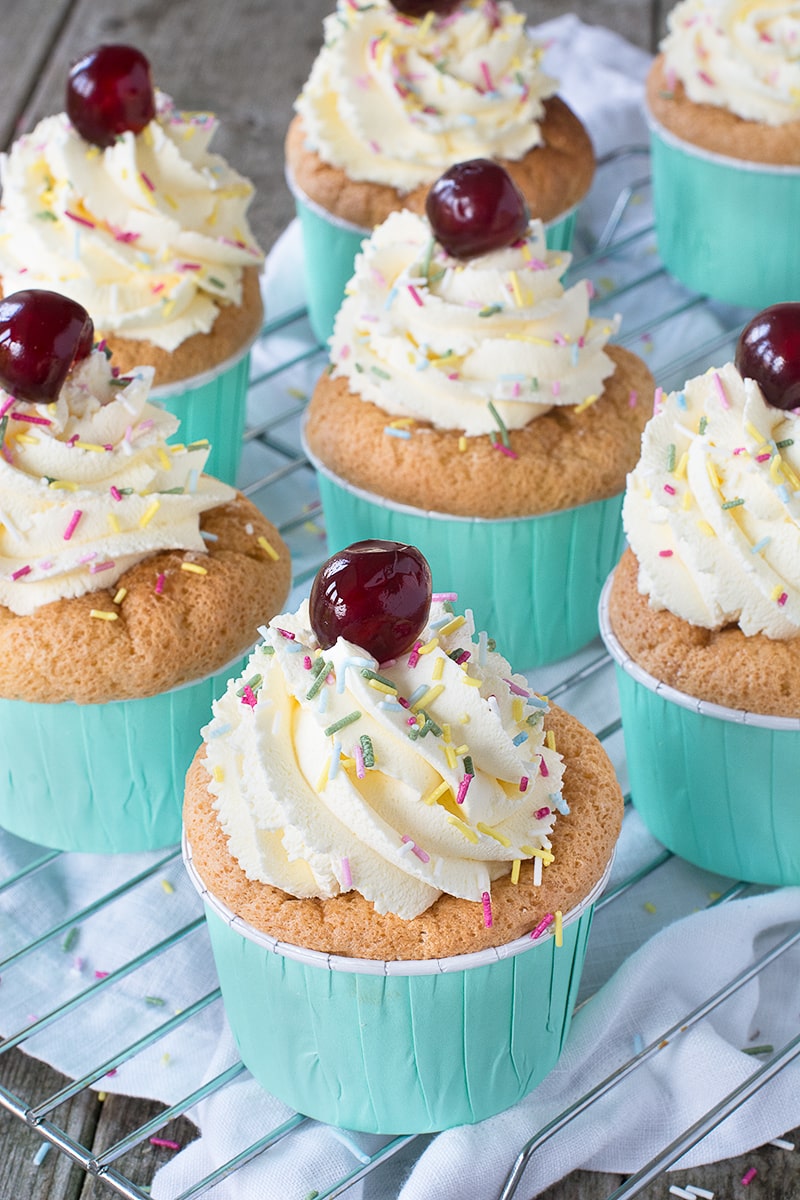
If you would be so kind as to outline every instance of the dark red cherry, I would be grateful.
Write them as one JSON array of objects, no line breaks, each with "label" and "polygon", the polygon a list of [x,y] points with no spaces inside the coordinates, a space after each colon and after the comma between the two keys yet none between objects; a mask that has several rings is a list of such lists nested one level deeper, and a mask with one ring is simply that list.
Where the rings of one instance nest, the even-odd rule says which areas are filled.
[{"label": "dark red cherry", "polygon": [[431,572],[426,559],[416,547],[392,541],[364,540],[353,544],[329,558],[315,576],[310,595],[310,619],[312,628],[322,648],[328,648],[341,636],[368,652],[381,663],[396,657],[411,646],[426,625],[431,601]]},{"label": "dark red cherry", "polygon": [[434,235],[448,253],[457,258],[475,257],[509,245],[524,235],[528,227],[529,211],[523,194],[502,166],[490,159],[474,159],[454,165],[433,184],[427,196],[426,211]]},{"label": "dark red cherry", "polygon": [[89,354],[92,350],[94,329],[92,321],[85,309],[76,302],[58,293],[44,290],[22,290],[0,300],[0,384],[9,393],[20,399],[36,402],[50,402],[56,398],[73,363]]},{"label": "dark red cherry", "polygon": [[417,18],[423,17],[431,10],[438,15],[447,15],[459,6],[462,0],[391,0],[392,6],[401,14]]},{"label": "dark red cherry", "polygon": [[800,407],[800,302],[784,302],[768,307],[756,315],[743,330],[738,341],[735,356],[735,365],[741,376],[755,381],[759,386],[767,402],[774,407],[785,410]]},{"label": "dark red cherry", "polygon": [[100,45],[76,63],[69,73],[66,92],[66,111],[71,122],[86,141],[103,148],[112,145],[117,136],[127,131],[138,133],[155,117],[155,100],[149,61],[137,48],[121,44]]}]

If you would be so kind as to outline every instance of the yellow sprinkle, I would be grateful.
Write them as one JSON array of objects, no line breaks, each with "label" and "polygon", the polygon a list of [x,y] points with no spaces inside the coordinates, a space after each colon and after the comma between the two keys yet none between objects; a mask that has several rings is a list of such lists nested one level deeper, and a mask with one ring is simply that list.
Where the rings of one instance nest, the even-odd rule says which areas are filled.
[{"label": "yellow sprinkle", "polygon": [[649,913],[653,914],[657,911],[656,907],[653,903],[648,901],[643,904],[643,908]]},{"label": "yellow sprinkle", "polygon": [[164,1052],[161,1057],[161,1065],[166,1067],[171,1060],[171,1056],[168,1052]]},{"label": "yellow sprinkle", "polygon": [[280,556],[268,540],[263,535],[258,537],[258,544],[268,555],[273,561],[278,561]]},{"label": "yellow sprinkle", "polygon": [[550,851],[525,845],[519,848],[525,854],[531,857],[540,858],[544,865],[550,865],[554,860],[554,856]]},{"label": "yellow sprinkle", "polygon": [[469,724],[471,719],[469,713],[462,713],[459,717],[459,723],[463,725],[465,724]]},{"label": "yellow sprinkle", "polygon": [[30,435],[20,432],[15,435],[15,441],[20,444],[38,445],[40,440]]},{"label": "yellow sprinkle", "polygon": [[170,194],[166,193],[161,193],[162,197],[167,204],[176,211],[178,209],[178,205],[176,201]]},{"label": "yellow sprinkle", "polygon": [[691,497],[691,492],[688,490],[686,490],[683,495],[682,499],[681,506],[684,511],[688,511],[691,506],[692,502]]},{"label": "yellow sprinkle", "polygon": [[175,890],[174,887],[169,880],[165,879],[161,879],[161,884],[162,888],[166,894],[173,894]]},{"label": "yellow sprinkle", "polygon": [[451,787],[444,779],[436,788],[421,797],[423,803],[430,806],[437,802]]},{"label": "yellow sprinkle", "polygon": [[419,25],[417,32],[420,40],[426,38],[429,32],[435,16],[435,12],[433,10],[429,10]]},{"label": "yellow sprinkle", "polygon": [[588,395],[580,404],[575,406],[575,413],[580,414],[585,411],[599,399],[599,394]]},{"label": "yellow sprinkle", "polygon": [[789,484],[793,490],[800,490],[800,480],[795,472],[789,464],[784,460],[782,460],[782,470]]},{"label": "yellow sprinkle", "polygon": [[[465,617],[460,615],[455,617],[439,630],[439,637],[447,636],[461,627],[465,622]],[[421,649],[419,653],[423,653]]]},{"label": "yellow sprinkle", "polygon": [[707,521],[701,519],[697,521],[697,525],[700,530],[705,536],[712,537],[716,536],[714,529]]},{"label": "yellow sprinkle", "polygon": [[777,601],[783,593],[783,589],[781,585],[777,585],[773,590],[770,595],[771,601]]},{"label": "yellow sprinkle", "polygon": [[757,453],[767,445],[763,441],[761,433],[750,421],[745,421],[745,427],[749,435],[759,444]]},{"label": "yellow sprinkle", "polygon": [[148,524],[160,507],[160,501],[155,500],[143,514],[139,521],[139,525],[143,528]]},{"label": "yellow sprinkle", "polygon": [[721,482],[718,474],[712,461],[709,458],[706,462],[706,467],[708,476],[713,486],[718,489]]},{"label": "yellow sprinkle", "polygon": [[510,273],[510,279],[512,291],[515,303],[517,307],[524,307],[524,302],[518,278],[516,271],[512,270]]},{"label": "yellow sprinkle", "polygon": [[368,679],[367,684],[374,689],[388,695],[397,695],[397,688],[390,685],[385,684],[379,680],[373,679]]},{"label": "yellow sprinkle", "polygon": [[92,609],[89,614],[93,618],[109,621],[114,621],[118,619],[118,614],[115,612],[111,612],[100,610]]},{"label": "yellow sprinkle", "polygon": [[60,490],[77,491],[77,484],[70,481],[64,481],[54,480],[48,485],[51,490]]},{"label": "yellow sprinkle", "polygon": [[74,443],[75,448],[81,449],[94,452],[98,452],[105,453],[105,447],[100,444],[89,443],[78,441]]},{"label": "yellow sprinkle", "polygon": [[108,515],[108,523],[113,533],[120,533],[120,528],[118,519],[115,513],[110,512]]},{"label": "yellow sprinkle", "polygon": [[430,687],[411,707],[411,713],[418,713],[421,709],[425,708],[435,700],[445,689],[444,684],[437,684],[433,687]]},{"label": "yellow sprinkle", "polygon": [[163,448],[159,447],[157,452],[161,466],[166,471],[171,471],[171,463],[169,457]]},{"label": "yellow sprinkle", "polygon": [[118,605],[121,604],[127,594],[127,588],[123,587],[120,587],[113,598],[113,603]]},{"label": "yellow sprinkle", "polygon": [[556,744],[555,735],[553,730],[547,730],[545,736],[545,741],[548,748],[554,751],[556,750]]},{"label": "yellow sprinkle", "polygon": [[445,745],[444,748],[445,755],[448,765],[451,770],[455,770],[457,763],[456,753],[451,745]]},{"label": "yellow sprinkle", "polygon": [[317,781],[315,790],[320,794],[324,791],[328,781],[329,767],[329,759],[326,759]]},{"label": "yellow sprinkle", "polygon": [[677,464],[673,473],[674,477],[678,479],[686,478],[688,458],[688,451],[684,451]]},{"label": "yellow sprinkle", "polygon": [[512,700],[512,717],[514,721],[518,723],[522,721],[524,714],[524,709],[522,697],[517,697]]},{"label": "yellow sprinkle", "polygon": [[418,653],[421,655],[428,654],[438,647],[439,643],[439,637],[435,636],[426,644],[418,648]]},{"label": "yellow sprinkle", "polygon": [[527,335],[512,333],[505,334],[507,340],[518,340],[526,343],[550,347],[552,346],[552,342],[547,339],[531,335]]},{"label": "yellow sprinkle", "polygon": [[406,428],[415,424],[415,418],[405,417],[403,418],[397,418],[389,423],[389,428]]},{"label": "yellow sprinkle", "polygon": [[215,781],[219,783],[223,782],[224,778],[224,771],[222,766],[218,765],[213,768],[213,776]]},{"label": "yellow sprinkle", "polygon": [[185,451],[186,447],[184,443],[180,443],[176,444],[171,444],[169,447],[170,453],[174,455]]},{"label": "yellow sprinkle", "polygon": [[458,448],[460,452],[466,451],[467,447],[467,441],[466,437],[461,435],[458,440]]},{"label": "yellow sprinkle", "polygon": [[492,838],[507,849],[511,844],[510,839],[492,827],[482,822],[475,824],[478,831]]},{"label": "yellow sprinkle", "polygon": [[450,724],[446,723],[442,723],[442,734],[444,742],[447,743],[451,742],[451,728]]},{"label": "yellow sprinkle", "polygon": [[149,125],[145,125],[145,127],[141,130],[143,143],[149,147],[153,145],[153,137],[152,130]]},{"label": "yellow sprinkle", "polygon": [[554,914],[555,919],[554,932],[555,944],[557,948],[561,948],[563,945],[563,916],[562,911],[557,909]]},{"label": "yellow sprinkle", "polygon": [[455,752],[457,756],[463,756],[469,752],[469,748],[467,744],[463,744],[460,746],[455,748]]},{"label": "yellow sprinkle", "polygon": [[107,1093],[103,1091],[97,1093],[97,1098],[99,1102],[104,1102],[107,1098]]},{"label": "yellow sprinkle", "polygon": [[164,303],[162,310],[162,314],[164,318],[168,318],[171,314],[175,306],[175,301],[169,300]]},{"label": "yellow sprinkle", "polygon": [[207,568],[197,564],[189,562],[183,562],[181,565],[181,570],[191,573],[201,575],[207,575]]},{"label": "yellow sprinkle", "polygon": [[472,843],[477,844],[479,840],[478,835],[458,817],[451,815],[447,818],[449,823],[459,830]]},{"label": "yellow sprinkle", "polygon": [[481,681],[466,674],[462,675],[462,682],[467,684],[471,686],[480,687],[481,685]]},{"label": "yellow sprinkle", "polygon": [[514,885],[518,884],[521,864],[521,860],[515,859],[512,864],[511,875],[511,883]]},{"label": "yellow sprinkle", "polygon": [[444,662],[444,658],[436,658],[432,671],[432,679],[436,681],[441,679],[443,671]]}]

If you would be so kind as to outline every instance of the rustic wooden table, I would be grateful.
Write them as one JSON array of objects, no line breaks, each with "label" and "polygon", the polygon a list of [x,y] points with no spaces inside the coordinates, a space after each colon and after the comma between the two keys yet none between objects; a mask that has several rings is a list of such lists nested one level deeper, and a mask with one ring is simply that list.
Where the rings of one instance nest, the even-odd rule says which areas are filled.
[{"label": "rustic wooden table", "polygon": [[[292,216],[292,203],[283,181],[282,141],[293,103],[320,43],[322,17],[333,7],[333,0],[270,0],[258,4],[242,0],[179,0],[132,5],[125,0],[49,0],[40,6],[0,0],[3,24],[0,51],[3,103],[0,113],[0,142],[4,147],[42,116],[63,109],[64,82],[70,62],[103,40],[136,43],[151,59],[156,80],[186,109],[212,107],[222,120],[214,148],[256,182],[256,198],[251,210],[253,229],[267,251]],[[0,1200],[99,1200],[112,1194],[105,1184],[89,1178],[55,1150],[39,1166],[33,1160],[40,1143],[38,1135],[0,1108]],[[689,1181],[727,1198],[740,1194],[742,1172],[753,1165],[759,1169],[758,1184],[749,1194],[761,1200],[783,1200],[800,1194],[800,1158],[769,1147],[740,1159],[693,1171]],[[574,9],[587,21],[610,26],[645,48],[652,49],[662,28],[665,5],[657,0],[602,0],[570,3],[557,0],[527,0],[519,5],[534,22]],[[59,1111],[59,1124],[84,1145],[99,1151],[161,1107],[114,1095],[101,1102],[95,1093],[86,1090]],[[17,1095],[50,1094],[61,1080],[51,1069],[16,1050],[0,1058],[0,1083]],[[547,1191],[547,1200],[602,1200],[622,1181],[619,1176],[579,1172]],[[146,1180],[169,1152],[146,1144],[125,1161],[132,1177]],[[653,1200],[667,1195],[670,1184],[682,1182],[681,1172],[659,1180],[640,1194]],[[183,1118],[162,1132],[183,1144],[196,1134]],[[464,1194],[479,1195],[475,1186]]]}]

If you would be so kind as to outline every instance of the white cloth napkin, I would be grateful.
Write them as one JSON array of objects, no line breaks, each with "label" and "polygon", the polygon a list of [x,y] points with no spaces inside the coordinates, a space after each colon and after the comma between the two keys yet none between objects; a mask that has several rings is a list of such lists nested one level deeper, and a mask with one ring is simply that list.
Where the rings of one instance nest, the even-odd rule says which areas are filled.
[{"label": "white cloth napkin", "polygon": [[[477,1177],[487,1198],[498,1191],[520,1147],[554,1115],[671,1026],[800,921],[800,888],[775,891],[703,911],[725,882],[673,859],[596,915],[584,975],[583,996],[595,995],[578,1011],[561,1062],[532,1095],[499,1118],[417,1141],[348,1194],[370,1200],[461,1200]],[[0,986],[0,1035],[10,1037],[89,988],[100,986],[91,1001],[67,1012],[24,1043],[24,1049],[76,1079],[215,990],[216,978],[200,904],[177,857],[153,854],[111,857],[62,855],[23,883],[0,893],[0,957],[4,959],[63,921],[64,930],[4,969]],[[518,1194],[527,1198],[575,1167],[633,1172],[753,1070],[757,1061],[743,1051],[757,1042],[779,1047],[798,1032],[797,982],[800,954],[795,948],[700,1024],[634,1072],[627,1082],[536,1152]],[[646,139],[641,112],[642,80],[650,59],[617,36],[568,16],[538,28],[550,45],[547,67],[563,79],[562,93],[588,125],[599,152]],[[321,1192],[358,1167],[385,1139],[350,1134],[309,1122],[207,1194],[217,1200],[301,1200],[313,1191]],[[95,1081],[96,1088],[175,1103],[237,1062],[237,1053],[218,999],[151,1046]],[[188,1112],[202,1134],[156,1174],[151,1193],[156,1200],[170,1200],[293,1114],[265,1093],[245,1073]],[[743,1153],[800,1123],[800,1078],[796,1063],[695,1148],[681,1166]],[[294,224],[271,254],[266,273],[268,311],[296,305],[299,245]],[[609,671],[570,691],[565,704],[592,728],[600,729],[614,717],[616,701]],[[659,849],[632,811],[626,817],[611,885],[652,859]],[[596,237],[609,211],[609,188],[618,188],[617,173],[609,185],[601,178],[582,215],[582,229]],[[36,848],[0,833],[0,882],[35,857]],[[535,674],[536,686],[544,690],[598,653],[597,644],[572,661]],[[141,883],[79,921],[79,910],[142,873]],[[139,954],[143,964],[111,985],[102,980]],[[684,326],[676,323],[661,361],[682,347]],[[607,744],[625,782],[621,740],[617,734]],[[717,330],[716,318],[704,311],[685,318]],[[268,366],[276,351],[273,342],[257,359],[257,367]],[[309,368],[298,367],[297,386],[308,391]],[[175,936],[175,943],[150,959],[150,949]]]}]

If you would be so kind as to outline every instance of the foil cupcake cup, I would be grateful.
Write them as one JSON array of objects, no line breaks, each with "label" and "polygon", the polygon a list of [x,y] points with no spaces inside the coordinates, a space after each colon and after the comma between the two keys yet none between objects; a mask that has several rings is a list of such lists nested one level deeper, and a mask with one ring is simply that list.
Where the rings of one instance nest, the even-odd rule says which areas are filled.
[{"label": "foil cupcake cup", "polygon": [[175,383],[152,387],[150,401],[176,416],[182,423],[173,441],[189,444],[207,439],[211,447],[204,471],[235,487],[242,452],[246,413],[246,404],[250,370],[251,339],[237,354],[221,363],[214,369]]},{"label": "foil cupcake cup", "polygon": [[777,302],[800,299],[800,229],[796,217],[800,202],[800,167],[754,163],[711,153],[675,137],[649,115],[654,207],[658,252],[668,272],[689,288],[726,303],[759,309]]},{"label": "foil cupcake cup", "polygon": [[[338,218],[310,198],[300,189],[287,168],[286,175],[287,184],[295,200],[296,213],[300,223],[304,255],[304,274],[309,321],[313,334],[324,345],[333,332],[334,320],[345,294],[345,289],[353,274],[355,258],[364,240],[373,230]],[[577,213],[577,205],[545,225],[547,246],[554,250],[568,250],[572,242]]]},{"label": "foil cupcake cup", "polygon": [[671,688],[644,671],[625,651],[611,628],[608,612],[609,579],[600,601],[600,633],[615,664],[632,801],[650,832],[671,851],[699,867],[726,876],[766,885],[800,885],[800,806],[797,802],[796,780],[800,777],[800,719],[761,715],[710,703]]},{"label": "foil cupcake cup", "polygon": [[494,949],[442,959],[385,961],[339,957],[279,942],[244,922],[206,888],[193,866],[191,848],[184,838],[184,860],[192,882],[202,896],[227,1017],[245,1065],[264,1088],[303,1114],[346,1128],[379,1133],[425,1133],[483,1120],[513,1105],[535,1087],[555,1065],[565,1042],[577,994],[595,902],[605,884],[608,871],[584,900],[563,918],[563,945],[559,946],[550,931],[535,940],[529,935]]},{"label": "foil cupcake cup", "polygon": [[418,546],[432,566],[434,590],[456,590],[461,606],[472,608],[477,628],[490,630],[501,653],[523,671],[570,656],[592,641],[599,632],[597,606],[604,582],[623,551],[624,537],[621,520],[622,495],[543,515],[502,519],[471,518],[413,508],[356,488],[332,472],[304,447],[316,471],[330,553],[364,537],[397,540]]},{"label": "foil cupcake cup", "polygon": [[93,853],[138,852],[177,844],[181,837],[181,814],[185,775],[200,740],[200,728],[208,721],[213,700],[224,691],[229,677],[241,669],[247,656],[238,658],[210,676],[151,697],[84,705],[71,702],[37,703],[0,698],[0,826],[15,835],[54,849]]}]

